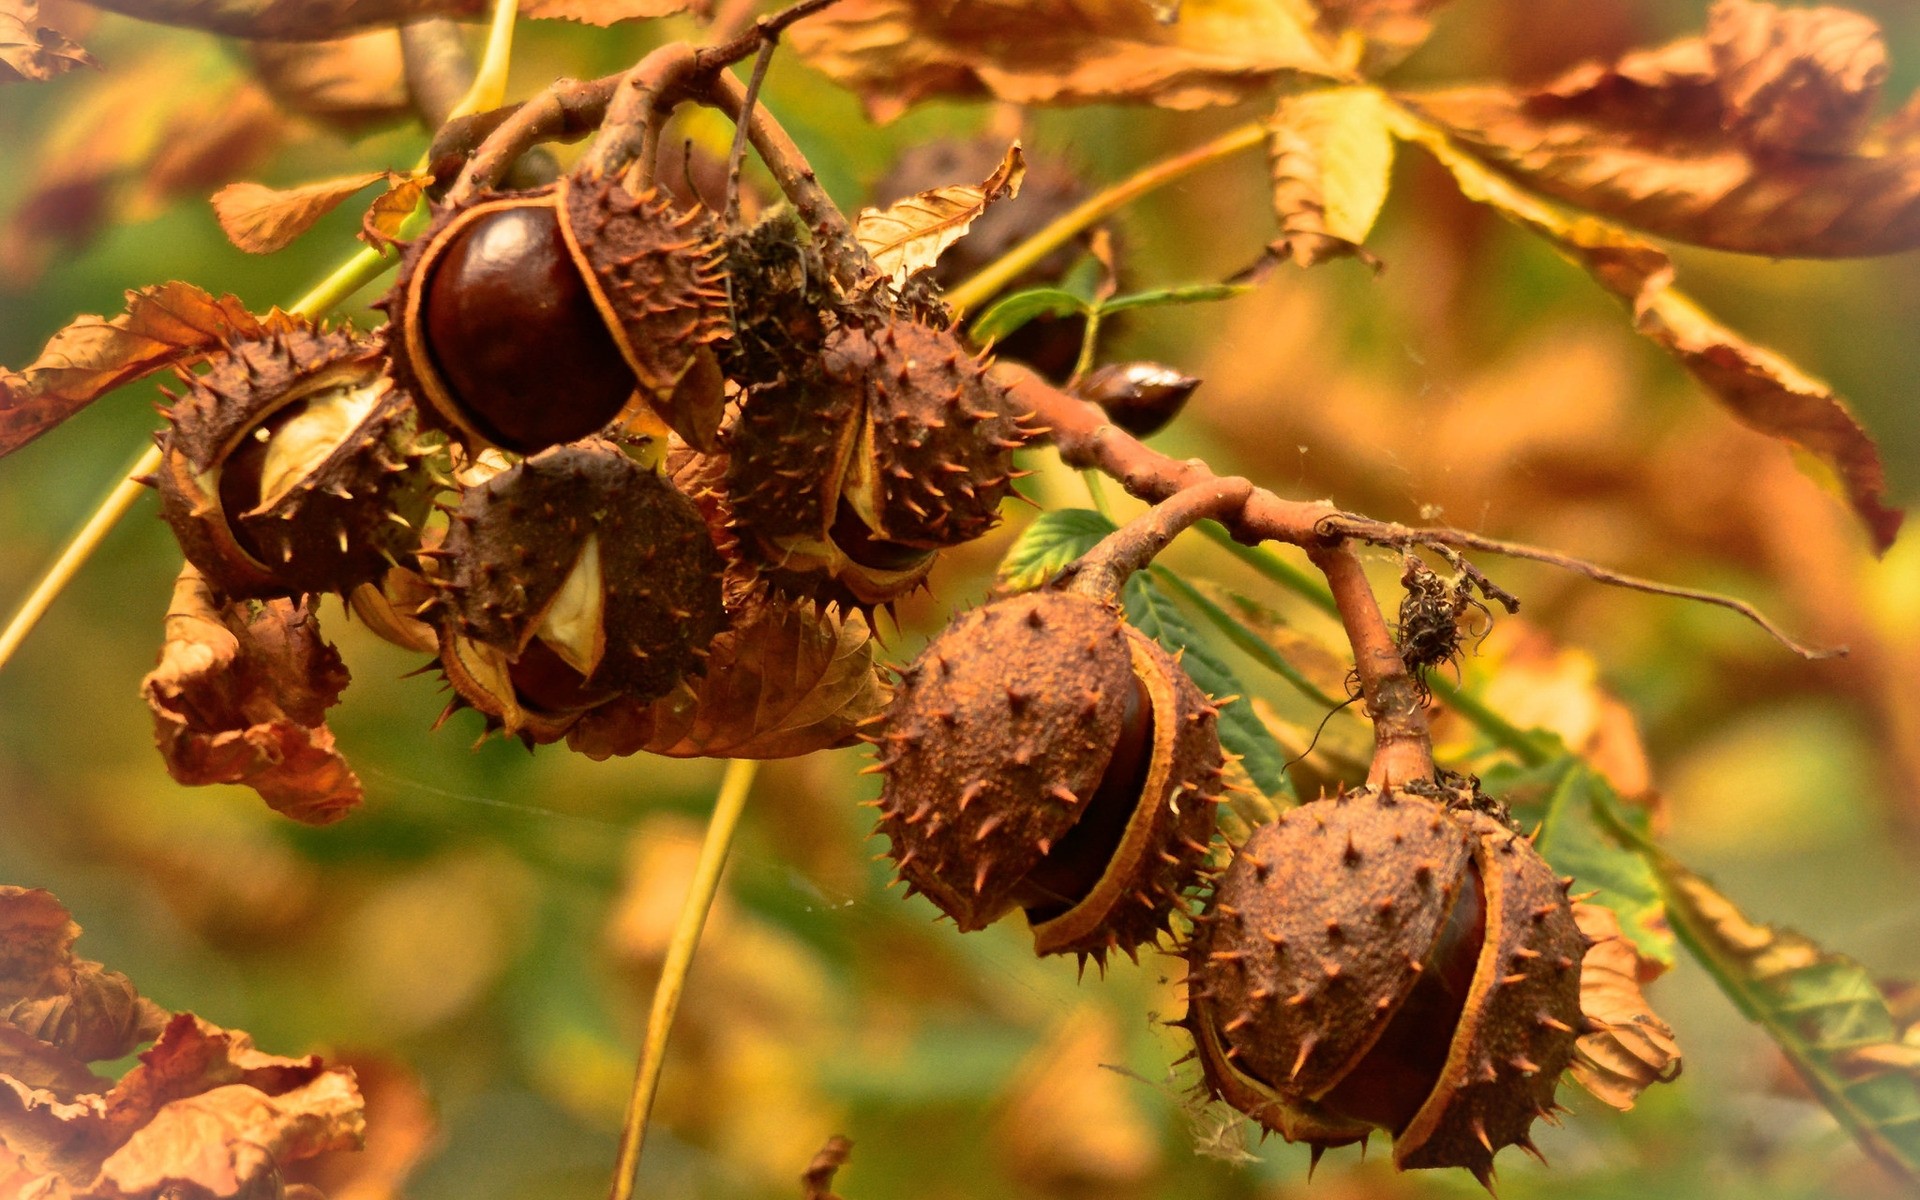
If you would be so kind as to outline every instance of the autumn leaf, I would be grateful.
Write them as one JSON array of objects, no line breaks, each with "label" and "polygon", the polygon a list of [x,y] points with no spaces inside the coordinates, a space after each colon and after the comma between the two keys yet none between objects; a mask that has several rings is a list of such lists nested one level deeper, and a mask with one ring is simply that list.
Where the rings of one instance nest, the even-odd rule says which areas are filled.
[{"label": "autumn leaf", "polygon": [[62,904],[45,890],[0,885],[0,1072],[31,1087],[51,1090],[65,1100],[99,1082],[83,1064],[122,1057],[157,1034],[170,1015],[140,995],[125,975],[73,955],[73,945],[81,931]]},{"label": "autumn leaf", "polygon": [[1920,1062],[1907,1046],[1886,997],[1858,962],[1827,950],[1797,932],[1752,922],[1729,898],[1653,846],[1641,847],[1658,874],[1676,931],[1742,1013],[1765,1028],[1807,1086],[1869,1155],[1910,1184],[1920,1181]]},{"label": "autumn leaf", "polygon": [[1348,87],[1307,92],[1282,99],[1275,113],[1269,135],[1273,202],[1284,236],[1274,249],[1290,255],[1300,266],[1311,266],[1340,256],[1367,255],[1359,248],[1369,234],[1387,195],[1395,143],[1386,123],[1385,98],[1373,88]]},{"label": "autumn leaf", "polygon": [[1670,1082],[1680,1074],[1682,1056],[1670,1025],[1653,1012],[1641,991],[1641,978],[1657,968],[1642,969],[1642,960],[1624,934],[1612,909],[1583,902],[1572,907],[1581,932],[1592,942],[1581,963],[1581,1010],[1597,1028],[1580,1035],[1571,1069],[1576,1082],[1603,1102],[1623,1111],[1631,1109],[1641,1092],[1656,1082]]},{"label": "autumn leaf", "polygon": [[404,118],[412,112],[412,99],[406,83],[399,33],[391,27],[320,42],[284,42],[253,40],[243,44],[257,81],[274,100],[289,111],[352,135]]},{"label": "autumn leaf", "polygon": [[1836,7],[1788,10],[1742,0],[1724,0],[1713,9],[1707,34],[1607,63],[1581,66],[1538,88],[1466,87],[1405,96],[1406,102],[1449,131],[1459,144],[1542,193],[1658,235],[1718,249],[1778,257],[1842,257],[1894,253],[1920,244],[1920,154],[1900,136],[1872,136],[1867,125],[1887,70],[1884,49],[1872,21]]},{"label": "autumn leaf", "polygon": [[388,187],[370,206],[363,216],[359,237],[375,248],[384,252],[395,247],[402,235],[403,227],[419,206],[433,180],[432,175],[416,174],[401,176],[388,172]]},{"label": "autumn leaf", "polygon": [[1349,35],[1360,37],[1366,47],[1360,66],[1370,75],[1397,63],[1426,40],[1432,30],[1432,14],[1447,4],[1450,0],[1310,0],[1317,15],[1316,26],[1333,37]]},{"label": "autumn leaf", "polygon": [[802,1200],[843,1200],[832,1189],[834,1176],[848,1161],[852,1147],[851,1139],[835,1134],[818,1151],[801,1174]]},{"label": "autumn leaf", "polygon": [[362,802],[362,785],[337,751],[324,716],[349,681],[336,650],[322,640],[311,608],[285,600],[218,606],[205,580],[190,566],[182,571],[166,618],[166,640],[158,666],[142,680],[141,691],[154,715],[157,741],[172,777],[184,784],[240,783],[255,789],[270,806],[295,820],[318,825],[339,820]]},{"label": "autumn leaf", "polygon": [[0,0],[0,82],[45,81],[81,66],[98,67],[98,63],[85,49],[74,43],[58,30],[40,23],[37,0]]},{"label": "autumn leaf", "polygon": [[873,663],[871,632],[861,615],[819,610],[808,604],[765,603],[715,638],[703,677],[682,681],[673,693],[649,704],[617,700],[586,713],[568,733],[568,746],[597,760],[641,751],[675,757],[777,758],[795,756],[852,742],[857,726],[881,712],[887,694]]},{"label": "autumn leaf", "polygon": [[106,393],[165,368],[201,358],[235,337],[253,336],[284,318],[271,313],[262,324],[232,295],[217,298],[191,284],[172,282],[127,292],[127,312],[117,317],[82,316],[57,333],[35,361],[20,371],[0,373],[0,455],[11,453]]},{"label": "autumn leaf", "polygon": [[855,237],[869,253],[878,269],[898,284],[919,271],[930,269],[945,249],[966,234],[971,225],[998,201],[1017,197],[1027,168],[1019,141],[1010,145],[1000,165],[979,185],[952,185],[921,192],[896,202],[885,209],[864,208],[855,222]]},{"label": "autumn leaf", "polygon": [[229,240],[238,248],[249,253],[264,254],[282,249],[354,193],[384,178],[390,181],[401,178],[383,170],[318,182],[287,189],[275,189],[253,182],[235,182],[215,193],[211,202],[218,222]]},{"label": "autumn leaf", "polygon": [[[397,1200],[406,1194],[405,1185],[418,1166],[443,1142],[443,1130],[423,1081],[415,1071],[396,1059],[378,1054],[358,1053],[337,1057],[332,1066],[351,1072],[365,1106],[366,1134],[364,1147],[354,1155],[324,1154],[288,1166],[283,1173],[288,1181],[313,1187],[325,1200]],[[290,1189],[287,1200],[295,1200]]]},{"label": "autumn leaf", "polygon": [[1664,251],[1624,229],[1596,217],[1571,213],[1521,188],[1464,151],[1440,128],[1403,113],[1394,116],[1397,135],[1425,146],[1450,172],[1463,193],[1542,237],[1629,306],[1635,330],[1669,352],[1743,425],[1801,447],[1831,471],[1879,553],[1891,545],[1903,521],[1903,512],[1887,505],[1885,468],[1872,437],[1833,390],[1778,355],[1750,343],[1713,319],[1673,286],[1674,266]]},{"label": "autumn leaf", "polygon": [[[66,1195],[83,1200],[159,1195],[166,1188],[216,1198],[278,1194],[279,1165],[329,1151],[357,1148],[364,1135],[363,1103],[350,1073],[326,1067],[320,1058],[286,1059],[256,1051],[247,1035],[217,1027],[187,1012],[173,1017],[135,1066],[106,1092],[65,1101],[0,1074],[0,1179],[20,1196]],[[5,1174],[7,1154],[18,1164],[11,1179]]]},{"label": "autumn leaf", "polygon": [[603,27],[626,21],[664,17],[690,12],[705,18],[711,10],[711,0],[521,0],[520,15],[531,18],[562,19]]},{"label": "autumn leaf", "polygon": [[991,96],[1019,104],[1066,104],[1132,100],[1180,110],[1231,103],[1259,94],[1287,74],[1340,77],[1345,69],[1329,60],[1287,0],[1184,0],[1173,22],[1161,21],[1144,0],[960,0],[935,5],[908,0],[844,0],[819,15],[796,24],[787,36],[812,64],[861,96],[874,119],[890,120],[918,101],[937,96]]}]

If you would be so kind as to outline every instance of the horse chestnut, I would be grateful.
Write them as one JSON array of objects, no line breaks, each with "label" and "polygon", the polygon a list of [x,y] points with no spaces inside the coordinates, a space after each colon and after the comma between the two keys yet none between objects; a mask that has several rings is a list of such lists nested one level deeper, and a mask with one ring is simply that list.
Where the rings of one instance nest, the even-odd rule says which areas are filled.
[{"label": "horse chestnut", "polygon": [[1323,1148],[1359,1141],[1380,1127],[1391,1132],[1399,1168],[1462,1166],[1486,1183],[1496,1151],[1510,1144],[1532,1149],[1526,1133],[1534,1119],[1549,1112],[1581,1027],[1580,963],[1589,944],[1575,923],[1565,887],[1525,839],[1484,809],[1485,799],[1465,788],[1433,798],[1410,791],[1363,789],[1303,806],[1250,835],[1224,873],[1189,943],[1189,1027],[1209,1089],[1284,1137]]},{"label": "horse chestnut", "polygon": [[958,618],[905,672],[888,712],[878,767],[884,774],[878,830],[891,838],[890,854],[911,891],[923,892],[965,932],[983,927],[1016,908],[1026,911],[1040,955],[1072,951],[1102,963],[1113,948],[1130,953],[1164,931],[1181,894],[1197,880],[1214,825],[1213,803],[1221,789],[1222,761],[1213,708],[1168,654],[1123,621],[1113,606],[1076,594],[1041,591],[994,602]]},{"label": "horse chestnut", "polygon": [[216,355],[205,375],[182,374],[187,390],[166,413],[172,428],[160,437],[162,464],[152,480],[183,553],[215,587],[230,598],[270,598],[328,591],[346,592],[379,578],[391,563],[416,547],[434,483],[415,433],[413,404],[385,375],[379,344],[345,329],[323,330],[301,321],[289,321],[260,337],[237,341]]},{"label": "horse chestnut", "polygon": [[[710,344],[727,335],[722,249],[703,211],[680,212],[655,190],[636,198],[615,182],[563,181],[534,193],[488,194],[442,212],[408,251],[394,289],[382,303],[401,333],[393,346],[395,377],[422,396],[435,419],[462,439],[526,454],[589,436],[617,419],[637,394],[670,424],[685,413],[674,395]],[[682,431],[700,442],[712,430]]]}]

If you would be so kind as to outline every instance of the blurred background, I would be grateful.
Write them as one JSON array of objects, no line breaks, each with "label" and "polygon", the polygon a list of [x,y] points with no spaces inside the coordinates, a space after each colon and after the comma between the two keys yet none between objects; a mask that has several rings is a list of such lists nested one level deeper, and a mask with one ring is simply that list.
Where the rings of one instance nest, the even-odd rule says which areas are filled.
[{"label": "blurred background", "polygon": [[[1159,360],[1206,380],[1184,417],[1154,444],[1294,495],[1401,521],[1436,520],[1751,599],[1809,641],[1850,645],[1850,659],[1806,664],[1723,611],[1608,589],[1527,563],[1480,562],[1525,604],[1462,673],[1501,712],[1609,756],[1617,784],[1653,805],[1670,848],[1761,919],[1790,923],[1889,979],[1920,977],[1920,543],[1912,532],[1879,561],[1847,513],[1777,442],[1739,429],[1578,270],[1456,193],[1431,162],[1404,150],[1373,249],[1386,264],[1278,270],[1257,291],[1211,307],[1137,312],[1112,331],[1103,358]],[[286,822],[241,788],[183,789],[166,777],[136,685],[155,660],[177,551],[145,498],[0,677],[0,882],[51,888],[87,930],[78,950],[127,973],[157,1002],[245,1030],[277,1054],[319,1050],[359,1064],[372,1097],[373,1165],[337,1196],[488,1200],[601,1194],[653,984],[721,765],[653,759],[593,761],[480,736],[470,711],[432,728],[445,703],[437,677],[325,605],[322,621],[355,675],[331,725],[367,787],[366,809],[325,830]],[[882,887],[854,750],[770,765],[762,773],[678,1023],[640,1183],[643,1196],[785,1197],[828,1134],[855,1141],[835,1188],[851,1200],[1305,1195],[1307,1156],[1190,1101],[1172,960],[1150,956],[1078,982],[1072,962],[1035,960],[1016,921],[964,938]],[[353,204],[273,257],[244,256],[220,235],[206,196],[236,178],[284,185],[413,162],[425,145],[372,42],[333,91],[303,85],[303,114],[274,101],[289,71],[220,40],[46,2],[42,13],[75,30],[106,68],[0,92],[0,361],[21,366],[74,314],[119,312],[122,289],[181,278],[263,308],[295,299],[352,249]],[[1685,958],[1648,993],[1686,1049],[1686,1074],[1623,1117],[1565,1086],[1573,1116],[1538,1138],[1554,1169],[1502,1156],[1505,1197],[1879,1197],[1898,1190],[1794,1084],[1770,1045]],[[1840,263],[1774,262],[1681,250],[1681,284],[1734,328],[1836,385],[1881,442],[1898,504],[1920,501],[1920,267],[1913,255]],[[986,105],[930,104],[883,128],[794,56],[779,57],[764,94],[844,206],[865,202],[905,148],[1019,132],[1032,156],[1093,187],[1259,112],[1256,108],[1183,114],[1100,107],[1026,115]],[[1659,0],[1459,0],[1394,82],[1542,78],[1572,63],[1698,29],[1707,5]],[[157,425],[152,383],[126,388],[0,464],[0,605],[9,611]],[[1258,154],[1211,167],[1114,219],[1129,287],[1218,280],[1247,267],[1274,233]],[[509,94],[619,69],[690,22],[601,29],[523,22]],[[1003,530],[942,560],[932,587],[884,627],[887,656],[904,662],[954,605],[975,602],[1033,509],[1010,505]],[[1476,1195],[1465,1172],[1397,1177],[1381,1149],[1328,1156],[1312,1187],[1319,1198]],[[1200,538],[1165,561],[1271,605],[1307,637],[1338,644],[1329,626]],[[1920,12],[1881,0],[1855,5],[1885,25],[1897,99],[1920,85]],[[1311,728],[1322,716],[1275,677],[1233,660],[1278,731]],[[1342,716],[1298,776],[1310,788],[1347,770],[1365,730]],[[1088,504],[1081,481],[1036,452],[1028,493],[1046,508]],[[687,136],[711,145],[726,132],[696,119]],[[1443,751],[1466,752],[1465,735],[1443,723]],[[1380,557],[1383,595],[1399,567]]]}]

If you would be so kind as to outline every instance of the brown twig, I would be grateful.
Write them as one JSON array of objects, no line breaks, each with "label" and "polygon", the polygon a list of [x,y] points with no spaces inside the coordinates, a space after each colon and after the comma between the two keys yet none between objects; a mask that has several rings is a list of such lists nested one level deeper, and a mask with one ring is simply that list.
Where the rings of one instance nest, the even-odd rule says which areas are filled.
[{"label": "brown twig", "polygon": [[652,51],[626,73],[613,95],[594,143],[573,171],[577,177],[597,179],[621,173],[636,162],[645,178],[650,180],[660,125],[696,70],[699,61],[692,45],[675,42]]},{"label": "brown twig", "polygon": [[[735,227],[738,216],[740,177],[743,166],[748,137],[749,120],[736,122],[728,157],[723,218],[723,227],[730,229]],[[748,81],[742,104],[743,112],[751,114],[757,111],[758,97],[778,43],[774,40],[766,40],[761,46]]]},{"label": "brown twig", "polygon": [[1176,537],[1201,519],[1228,520],[1241,511],[1254,490],[1250,482],[1242,477],[1218,477],[1182,490],[1106,537],[1073,564],[1059,582],[1076,592],[1112,602],[1129,576],[1148,565]]},{"label": "brown twig", "polygon": [[1422,690],[1406,667],[1357,556],[1346,542],[1308,547],[1309,557],[1327,579],[1355,658],[1355,668],[1375,732],[1375,752],[1367,781],[1370,786],[1385,788],[1432,778],[1434,766]]},{"label": "brown twig", "polygon": [[1801,658],[1816,661],[1847,656],[1847,646],[1816,648],[1798,642],[1749,602],[1724,594],[1663,583],[1619,572],[1592,562],[1547,549],[1495,539],[1449,527],[1416,528],[1343,513],[1323,520],[1326,531],[1375,544],[1400,548],[1415,546],[1467,549],[1548,564],[1612,587],[1688,600],[1727,609],[1746,618]]},{"label": "brown twig", "polygon": [[572,142],[593,134],[604,121],[608,105],[625,72],[590,80],[561,79],[525,102],[450,120],[435,136],[429,152],[428,170],[439,179],[460,179],[454,186],[469,195],[474,188],[496,185],[515,161],[540,142]]}]

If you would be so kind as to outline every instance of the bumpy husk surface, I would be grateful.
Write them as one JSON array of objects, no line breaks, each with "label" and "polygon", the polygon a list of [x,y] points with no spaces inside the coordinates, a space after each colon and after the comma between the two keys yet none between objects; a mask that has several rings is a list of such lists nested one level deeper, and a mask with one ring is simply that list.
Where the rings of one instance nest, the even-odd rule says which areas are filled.
[{"label": "bumpy husk surface", "polygon": [[1215,799],[1222,791],[1223,759],[1217,731],[1218,712],[1173,658],[1152,639],[1130,626],[1125,627],[1135,675],[1144,683],[1152,706],[1153,745],[1146,783],[1115,855],[1093,890],[1073,908],[1033,926],[1037,954],[1075,952],[1103,962],[1114,949],[1131,954],[1135,947],[1156,941],[1168,929],[1172,912],[1199,877],[1215,825]]},{"label": "bumpy husk surface", "polygon": [[1132,654],[1117,611],[1092,599],[1056,593],[1034,593],[995,602],[962,615],[905,671],[890,708],[878,759],[885,775],[877,831],[887,835],[900,875],[968,931],[981,929],[1013,908],[1016,886],[1077,821],[1111,758],[1132,676]]},{"label": "bumpy husk surface", "polygon": [[[419,543],[418,527],[433,485],[415,435],[412,399],[382,375],[382,345],[349,330],[299,325],[229,346],[204,374],[184,376],[187,390],[167,413],[172,428],[159,439],[165,456],[154,479],[166,518],[189,561],[229,598],[270,598],[328,591],[344,592],[376,578]],[[306,401],[344,392],[352,394],[365,413],[308,471],[264,504],[228,518],[220,498],[221,467],[254,432]]]},{"label": "bumpy husk surface", "polygon": [[518,656],[535,636],[591,537],[597,543],[603,587],[604,653],[589,681],[642,698],[665,694],[684,674],[697,673],[705,649],[727,620],[720,590],[724,563],[693,503],[653,470],[641,466],[610,443],[591,441],[551,449],[524,461],[463,495],[440,555],[451,568],[436,609],[459,635]]}]

